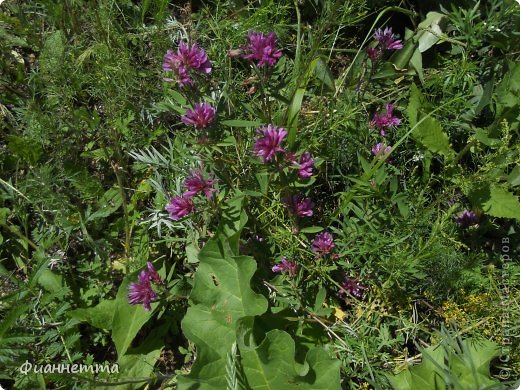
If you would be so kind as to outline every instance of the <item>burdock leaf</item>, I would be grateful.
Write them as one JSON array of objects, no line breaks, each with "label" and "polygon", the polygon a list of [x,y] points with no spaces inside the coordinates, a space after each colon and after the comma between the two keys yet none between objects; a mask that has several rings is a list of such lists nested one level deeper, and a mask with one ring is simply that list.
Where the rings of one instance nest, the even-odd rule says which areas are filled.
[{"label": "burdock leaf", "polygon": [[329,390],[340,389],[340,361],[331,358],[327,352],[321,348],[313,348],[307,354],[303,366],[295,361],[295,342],[288,333],[278,330],[269,331],[259,346],[248,347],[242,344],[240,350],[241,361],[250,389],[288,389]]},{"label": "burdock leaf", "polygon": [[237,256],[238,246],[238,237],[246,219],[245,213],[241,209],[244,197],[240,196],[229,202],[218,232],[199,253],[199,264],[190,298],[191,304],[181,324],[184,334],[197,346],[197,357],[189,375],[179,378],[178,389],[189,389],[195,386],[200,390],[207,389],[226,389],[226,367],[227,355],[236,339],[237,320],[247,317],[251,319],[244,322],[252,324],[252,318],[267,311],[267,299],[251,290],[251,278],[256,270],[256,262],[249,256]]}]

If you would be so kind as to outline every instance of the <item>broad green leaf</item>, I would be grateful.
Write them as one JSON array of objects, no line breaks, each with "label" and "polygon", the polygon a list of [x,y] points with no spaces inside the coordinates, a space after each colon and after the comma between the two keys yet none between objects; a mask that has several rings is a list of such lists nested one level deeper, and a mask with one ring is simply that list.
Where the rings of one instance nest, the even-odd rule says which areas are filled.
[{"label": "broad green leaf", "polygon": [[303,233],[310,233],[308,234],[317,233],[323,231],[323,227],[317,226],[312,226],[310,227],[306,227],[301,229],[300,232]]},{"label": "broad green leaf", "polygon": [[181,324],[184,334],[197,346],[197,358],[189,375],[179,378],[179,389],[190,389],[194,386],[200,389],[218,389],[226,387],[226,361],[227,355],[236,339],[237,321],[245,317],[252,317],[264,313],[267,309],[267,300],[262,296],[254,292],[250,287],[251,279],[256,269],[256,263],[253,258],[246,256],[234,256],[238,251],[238,237],[246,221],[245,214],[242,210],[243,196],[239,196],[229,202],[227,208],[223,213],[223,218],[218,232],[204,247],[199,254],[200,263],[194,281],[194,285],[190,297],[191,304]]},{"label": "broad green leaf", "polygon": [[446,15],[436,12],[428,12],[424,21],[421,22],[418,26],[418,30],[417,34],[415,38],[418,41],[419,45],[418,47],[421,53],[429,49],[441,39],[443,33],[442,29],[444,28],[445,23],[447,19]]},{"label": "broad green leaf", "polygon": [[421,84],[424,84],[424,77],[422,61],[422,56],[421,52],[417,49],[416,49],[410,60],[410,64],[411,68],[415,70],[421,82]]},{"label": "broad green leaf", "polygon": [[190,263],[194,264],[199,262],[198,258],[199,250],[195,245],[194,243],[189,243],[191,244],[186,245],[186,256],[188,263]]},{"label": "broad green leaf", "polygon": [[[170,324],[166,324],[157,328],[143,341],[139,347],[132,349],[118,361],[120,369],[117,378],[121,378],[120,381],[124,382],[124,380],[130,378],[134,380],[142,379],[148,379],[154,370],[155,365],[160,356],[161,351],[164,347],[164,338],[168,330]],[[136,388],[134,384],[125,384],[112,388],[118,390],[132,390]],[[113,382],[117,382],[117,380],[111,378]]]},{"label": "broad green leaf", "polygon": [[103,300],[97,305],[93,307],[89,308],[82,308],[73,310],[68,312],[67,316],[82,322],[84,321],[97,328],[102,329],[111,330],[116,306],[116,300]]},{"label": "broad green leaf", "polygon": [[495,146],[500,145],[502,141],[500,139],[494,138],[489,137],[489,133],[486,129],[477,128],[473,137],[475,139],[487,146]]},{"label": "broad green leaf", "polygon": [[407,68],[410,60],[416,50],[417,44],[412,40],[408,40],[404,45],[402,49],[395,52],[390,59],[392,64],[394,65],[397,70],[402,70]]},{"label": "broad green leaf", "polygon": [[9,208],[1,207],[0,210],[0,225],[5,225],[7,224],[7,220],[11,213],[11,211]]},{"label": "broad green leaf", "polygon": [[318,79],[328,88],[332,91],[335,91],[335,87],[334,78],[332,73],[325,59],[319,57],[315,69],[315,74]]},{"label": "broad green leaf", "polygon": [[40,158],[43,152],[41,145],[37,142],[33,140],[27,138],[21,137],[14,135],[12,135],[7,138],[9,148],[13,154],[19,157],[23,160],[31,164],[35,164]]},{"label": "broad green leaf", "polygon": [[[410,91],[410,97],[407,112],[408,118],[411,126],[417,126],[412,134],[415,139],[432,152],[443,155],[448,158],[454,157],[454,152],[450,145],[448,135],[442,131],[440,122],[430,116],[424,118],[429,113],[428,104],[426,100],[415,84],[412,84]],[[425,119],[420,123],[417,123],[423,118]]]},{"label": "broad green leaf", "polygon": [[68,286],[64,285],[62,276],[58,274],[54,273],[48,269],[44,269],[40,274],[38,279],[38,283],[46,290],[52,293],[61,292],[66,294],[69,290]]},{"label": "broad green leaf", "polygon": [[469,196],[473,204],[474,204],[481,208],[487,214],[495,217],[510,218],[514,218],[520,221],[520,203],[517,197],[512,193],[501,187],[495,185],[491,185],[487,183],[484,183],[475,188],[478,188],[471,192]]},{"label": "broad green leaf", "polygon": [[305,74],[303,78],[294,93],[292,97],[290,105],[289,105],[286,113],[287,121],[287,127],[288,133],[287,140],[289,147],[292,147],[296,140],[296,136],[298,124],[298,119],[302,104],[304,96],[306,92],[307,86],[312,74],[314,74],[315,69],[318,62],[319,58],[317,58],[310,62],[308,66]]},{"label": "broad green leaf", "polygon": [[508,179],[507,179],[511,186],[514,187],[520,185],[520,165],[516,165],[508,176]]},{"label": "broad green leaf", "polygon": [[168,89],[167,92],[169,97],[171,97],[178,105],[182,106],[186,106],[187,102],[186,98],[181,94],[177,91],[173,89]]},{"label": "broad green leaf", "polygon": [[450,145],[448,135],[442,131],[441,125],[439,121],[432,117],[428,117],[419,125],[417,127],[413,133],[413,137],[422,144],[429,150],[434,153],[438,153],[447,157],[454,157],[454,152]]},{"label": "broad green leaf", "polygon": [[490,341],[475,341],[470,339],[462,341],[462,351],[456,351],[450,346],[440,345],[423,350],[423,356],[422,363],[416,366],[408,368],[397,375],[388,375],[388,379],[395,390],[413,390],[417,389],[440,390],[445,390],[448,385],[467,390],[486,388],[497,383],[490,375],[489,368],[491,360],[499,354],[499,349],[497,344]]},{"label": "broad green leaf", "polygon": [[517,107],[520,100],[520,64],[518,63],[511,63],[509,71],[504,76],[502,80],[498,85],[496,89],[497,105],[497,117],[501,117],[509,111],[511,115],[504,115],[511,121],[512,121],[519,116]]},{"label": "broad green leaf", "polygon": [[241,362],[249,387],[253,389],[290,389],[329,390],[340,389],[339,360],[333,359],[321,348],[311,349],[307,354],[303,367],[295,361],[295,342],[288,333],[278,330],[269,331],[260,345],[251,347],[240,345]]},{"label": "broad green leaf", "polygon": [[151,317],[154,311],[157,307],[158,303],[151,303],[152,310],[146,311],[142,305],[130,305],[127,298],[129,280],[126,278],[119,288],[115,301],[114,314],[112,325],[112,340],[114,341],[119,359],[124,356],[138,332]]},{"label": "broad green leaf", "polygon": [[123,202],[121,195],[120,189],[116,187],[112,187],[112,188],[105,192],[106,193],[102,196],[97,205],[98,209],[87,218],[87,223],[94,220],[108,217],[120,208]]},{"label": "broad green leaf", "polygon": [[453,372],[457,377],[461,385],[469,389],[493,385],[498,382],[491,378],[489,366],[491,361],[500,354],[500,347],[495,343],[488,340],[470,340],[462,341],[463,353],[461,356],[452,354],[450,358],[450,366]]},{"label": "broad green leaf", "polygon": [[221,125],[232,127],[258,127],[262,125],[262,122],[260,121],[237,120],[236,120],[225,120],[220,122]]}]

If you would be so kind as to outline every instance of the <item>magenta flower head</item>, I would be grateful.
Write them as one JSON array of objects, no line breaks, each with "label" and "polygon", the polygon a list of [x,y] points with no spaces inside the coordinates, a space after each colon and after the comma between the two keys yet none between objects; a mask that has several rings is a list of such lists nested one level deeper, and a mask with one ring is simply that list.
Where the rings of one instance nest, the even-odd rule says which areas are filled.
[{"label": "magenta flower head", "polygon": [[189,190],[183,195],[186,197],[191,197],[201,192],[205,195],[208,199],[212,197],[213,193],[218,190],[212,187],[218,180],[212,180],[212,177],[205,178],[201,168],[191,171],[191,176],[184,181],[184,187]]},{"label": "magenta flower head", "polygon": [[349,294],[359,299],[362,297],[362,292],[367,288],[359,283],[359,279],[346,276],[341,284],[342,289],[339,289],[338,296],[347,298]]},{"label": "magenta flower head", "polygon": [[194,205],[193,201],[190,196],[186,196],[185,194],[182,196],[178,196],[174,198],[171,198],[168,204],[165,208],[169,215],[173,220],[178,220],[191,213],[194,209]]},{"label": "magenta flower head", "polygon": [[300,193],[296,195],[291,195],[282,199],[284,205],[292,215],[296,215],[300,217],[309,217],[313,215],[313,210],[314,204],[310,198],[304,198]]},{"label": "magenta flower head", "polygon": [[189,71],[194,70],[208,75],[212,70],[212,66],[205,51],[194,44],[190,47],[187,43],[181,42],[179,45],[176,54],[172,49],[168,49],[164,57],[163,70],[174,72],[177,78],[177,81],[181,87],[194,83],[190,76]]},{"label": "magenta flower head", "polygon": [[178,55],[170,49],[168,49],[164,57],[163,70],[167,72],[173,72],[175,76],[175,80],[167,78],[165,81],[176,81],[181,88],[187,85],[192,85],[193,81],[190,76],[189,70],[182,62]]},{"label": "magenta flower head", "polygon": [[147,270],[148,276],[150,281],[156,284],[162,284],[162,280],[161,280],[160,276],[154,268],[152,263],[148,261],[147,264]]},{"label": "magenta flower head", "polygon": [[281,51],[277,49],[277,38],[275,32],[270,32],[265,37],[262,32],[258,33],[251,30],[248,34],[248,44],[244,49],[244,53],[243,58],[250,60],[257,61],[256,65],[261,68],[263,65],[274,66],[278,60],[282,55]]},{"label": "magenta flower head", "polygon": [[335,246],[332,234],[328,232],[324,232],[316,235],[312,243],[312,251],[317,253],[318,257],[324,254],[330,254]]},{"label": "magenta flower head", "polygon": [[392,27],[387,27],[383,30],[379,29],[374,33],[374,37],[382,47],[385,50],[397,50],[403,47],[401,40],[398,40],[396,35],[392,31]]},{"label": "magenta flower head", "polygon": [[193,125],[195,128],[200,129],[206,128],[214,122],[216,110],[208,103],[206,102],[201,104],[195,104],[193,109],[187,109],[185,114],[181,118],[182,122],[188,125]]},{"label": "magenta flower head", "polygon": [[370,48],[370,47],[366,49],[367,54],[371,61],[375,62],[376,61],[380,58],[381,54],[381,50],[380,50],[376,48]]},{"label": "magenta flower head", "polygon": [[387,103],[385,109],[381,114],[375,113],[372,121],[370,122],[369,126],[375,128],[379,129],[382,136],[385,136],[385,130],[393,126],[398,126],[400,123],[400,119],[394,116],[393,117],[393,112],[395,105],[393,104]]},{"label": "magenta flower head", "polygon": [[156,293],[152,288],[152,284],[162,284],[162,281],[159,275],[154,268],[151,262],[147,262],[147,270],[142,270],[138,276],[138,281],[130,283],[128,290],[130,291],[128,295],[129,303],[133,305],[142,303],[146,311],[150,311],[151,309],[150,303],[156,300]]},{"label": "magenta flower head", "polygon": [[469,210],[463,210],[462,212],[458,214],[455,218],[456,223],[462,227],[468,227],[476,225],[478,223],[478,219],[476,214],[473,211]]},{"label": "magenta flower head", "polygon": [[390,153],[391,150],[391,146],[387,146],[383,143],[379,143],[372,147],[372,153],[377,156],[378,156],[380,160]]},{"label": "magenta flower head", "polygon": [[262,136],[256,140],[254,147],[254,152],[257,156],[262,158],[264,163],[268,162],[274,157],[277,152],[285,152],[285,149],[281,148],[281,144],[288,132],[283,128],[279,128],[270,124],[268,125],[256,130],[256,133]]},{"label": "magenta flower head", "polygon": [[287,258],[283,257],[280,263],[275,265],[272,267],[272,271],[277,273],[280,272],[288,272],[289,276],[293,277],[294,276],[296,275],[297,269],[297,263],[293,261],[287,260]]},{"label": "magenta flower head", "polygon": [[315,162],[314,159],[311,158],[311,154],[308,152],[304,152],[300,157],[299,161],[293,161],[293,165],[298,169],[298,176],[303,179],[310,178],[313,174],[313,170]]}]

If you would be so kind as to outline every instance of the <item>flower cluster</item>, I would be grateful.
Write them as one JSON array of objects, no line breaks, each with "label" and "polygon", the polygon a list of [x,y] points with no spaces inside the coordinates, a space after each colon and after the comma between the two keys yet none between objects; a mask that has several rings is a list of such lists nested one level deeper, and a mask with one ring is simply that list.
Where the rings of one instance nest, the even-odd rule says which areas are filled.
[{"label": "flower cluster", "polygon": [[477,215],[473,211],[469,210],[463,210],[462,212],[458,214],[455,218],[456,223],[460,226],[463,227],[470,227],[475,225],[479,222],[478,221]]},{"label": "flower cluster", "polygon": [[350,295],[360,299],[362,296],[363,291],[367,288],[359,283],[359,279],[355,278],[351,278],[345,275],[344,281],[340,284],[342,288],[338,290],[338,296],[346,298]]},{"label": "flower cluster", "polygon": [[327,254],[331,253],[335,246],[332,234],[328,232],[324,232],[316,235],[312,243],[312,251],[317,253],[317,257]]},{"label": "flower cluster", "polygon": [[181,195],[173,198],[170,198],[169,202],[165,208],[169,215],[171,219],[176,220],[180,219],[184,217],[192,212],[195,206],[193,201],[190,196]]},{"label": "flower cluster", "polygon": [[182,122],[187,125],[191,125],[198,129],[204,129],[208,127],[213,123],[215,119],[216,111],[209,103],[205,102],[201,104],[195,104],[193,109],[187,109],[185,114],[181,118]]},{"label": "flower cluster", "polygon": [[300,193],[296,195],[292,195],[282,198],[282,201],[284,205],[289,211],[290,214],[295,215],[301,217],[309,217],[313,215],[313,210],[314,204],[310,198],[304,198]]},{"label": "flower cluster", "polygon": [[313,170],[315,166],[315,161],[309,152],[305,152],[298,156],[286,151],[282,146],[282,144],[288,132],[284,128],[280,128],[270,124],[256,130],[256,133],[262,136],[255,140],[255,143],[253,148],[254,154],[262,159],[264,163],[266,163],[274,159],[277,153],[285,153],[285,160],[291,164],[290,167],[298,171],[298,176],[303,179],[309,179],[313,174]]},{"label": "flower cluster", "polygon": [[390,153],[392,147],[391,146],[387,146],[383,143],[379,143],[372,147],[372,153],[380,159],[384,158],[384,157]]},{"label": "flower cluster", "polygon": [[271,67],[275,65],[278,60],[282,55],[281,51],[277,49],[277,38],[275,33],[271,32],[264,36],[262,32],[259,33],[252,31],[248,33],[248,45],[243,49],[244,53],[243,58],[254,61],[256,61],[256,66],[259,67],[266,65]]},{"label": "flower cluster", "polygon": [[264,163],[272,160],[278,152],[285,152],[281,145],[288,132],[283,128],[279,128],[273,125],[269,124],[256,130],[257,135],[258,134],[262,136],[260,138],[256,139],[254,147],[254,152],[256,156],[261,157]]},{"label": "flower cluster", "polygon": [[298,170],[298,176],[303,179],[310,178],[313,174],[313,170],[315,162],[312,158],[310,152],[305,152],[300,156],[298,161],[294,160],[292,161],[293,167]]},{"label": "flower cluster", "polygon": [[386,132],[384,131],[391,127],[400,125],[401,120],[393,115],[393,111],[396,104],[387,103],[384,111],[380,114],[376,112],[373,119],[368,126],[379,129],[382,136],[385,136]]},{"label": "flower cluster", "polygon": [[[180,87],[193,84],[193,79],[191,78],[190,71],[193,70],[202,73],[207,74],[211,73],[212,66],[205,51],[196,44],[194,44],[190,47],[187,43],[181,41],[176,52],[170,49],[167,51],[164,57],[163,70],[166,71],[173,72]],[[167,79],[168,81],[173,80]]]},{"label": "flower cluster", "polygon": [[201,168],[199,168],[191,171],[191,176],[184,181],[184,186],[187,190],[183,195],[171,198],[168,204],[165,208],[169,215],[174,220],[178,220],[188,215],[194,210],[195,206],[193,199],[193,197],[200,193],[204,194],[209,200],[216,191],[218,190],[212,186],[219,181],[216,179],[212,179],[212,177],[205,178],[204,174]]},{"label": "flower cluster", "polygon": [[[402,122],[398,117],[394,116],[393,112],[395,105],[391,103],[387,103],[383,112],[379,113],[375,112],[373,120],[369,122],[369,127],[378,129],[380,131],[380,135],[384,137],[386,135],[386,131],[392,127],[397,126]],[[372,153],[380,159],[384,158],[390,153],[392,146],[384,143],[378,143],[372,147]]]},{"label": "flower cluster", "polygon": [[281,260],[281,262],[277,264],[272,267],[272,271],[277,273],[280,272],[286,272],[292,277],[296,275],[297,269],[297,263],[293,261],[288,260],[284,256]]},{"label": "flower cluster", "polygon": [[157,297],[156,292],[152,288],[152,284],[161,285],[162,281],[159,275],[153,266],[151,262],[147,262],[147,269],[141,271],[138,277],[138,281],[130,283],[128,290],[130,291],[128,295],[129,303],[133,305],[140,304],[142,303],[145,310],[150,312],[151,308],[150,303],[155,301]]},{"label": "flower cluster", "polygon": [[383,30],[381,29],[377,29],[373,36],[377,43],[377,47],[373,48],[371,47],[366,49],[368,57],[374,62],[380,59],[384,51],[397,50],[403,48],[403,44],[392,31],[392,27],[387,27]]}]

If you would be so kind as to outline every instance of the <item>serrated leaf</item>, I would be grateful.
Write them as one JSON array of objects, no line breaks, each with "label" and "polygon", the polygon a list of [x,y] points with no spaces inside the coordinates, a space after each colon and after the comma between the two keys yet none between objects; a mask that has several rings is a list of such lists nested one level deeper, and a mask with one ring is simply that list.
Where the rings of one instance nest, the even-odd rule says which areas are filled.
[{"label": "serrated leaf", "polygon": [[487,214],[495,217],[510,218],[514,218],[520,221],[520,203],[517,197],[512,193],[501,187],[485,183],[478,186],[477,190],[471,192],[469,196],[473,203],[481,208]]},{"label": "serrated leaf", "polygon": [[520,185],[520,165],[516,165],[518,166],[515,166],[508,176],[507,180],[513,188],[514,187]]},{"label": "serrated leaf", "polygon": [[[415,139],[432,152],[440,154],[451,159],[454,155],[454,152],[450,145],[448,135],[442,131],[441,123],[431,116],[425,117],[428,113],[428,104],[425,98],[414,83],[410,90],[410,97],[407,109],[407,114],[411,127],[417,126],[412,134]],[[420,123],[421,118],[424,118]]]}]

